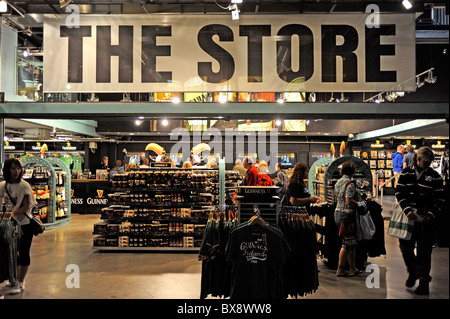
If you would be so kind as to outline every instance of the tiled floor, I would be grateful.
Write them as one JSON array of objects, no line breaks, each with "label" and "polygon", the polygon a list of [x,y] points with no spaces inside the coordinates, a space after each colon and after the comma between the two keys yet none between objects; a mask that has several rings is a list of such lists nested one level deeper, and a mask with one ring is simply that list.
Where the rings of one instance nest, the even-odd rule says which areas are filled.
[{"label": "tiled floor", "polygon": [[[32,247],[32,263],[26,281],[26,290],[20,295],[5,295],[4,299],[178,299],[198,299],[200,294],[201,264],[195,253],[101,253],[92,249],[93,226],[99,219],[99,215],[78,215],[74,214],[70,223],[56,229],[48,230],[42,235],[35,237]],[[328,269],[323,262],[319,259],[319,288],[316,293],[300,299],[449,299],[449,249],[438,247],[433,249],[430,295],[425,297],[415,295],[412,289],[407,289],[404,285],[407,275],[396,240],[386,235],[386,245],[387,255],[376,258],[369,258],[369,262],[378,267],[380,278],[380,288],[368,288],[365,281],[370,273],[364,273],[356,277],[348,278],[336,278],[334,270]],[[73,271],[70,265],[78,265],[80,276],[80,288],[70,287]],[[6,288],[0,285],[0,295],[6,292]]]}]

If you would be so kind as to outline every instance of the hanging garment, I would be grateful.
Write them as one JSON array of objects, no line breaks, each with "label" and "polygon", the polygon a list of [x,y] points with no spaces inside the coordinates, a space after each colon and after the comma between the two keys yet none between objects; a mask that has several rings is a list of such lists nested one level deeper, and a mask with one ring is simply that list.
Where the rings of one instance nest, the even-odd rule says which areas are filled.
[{"label": "hanging garment", "polygon": [[14,219],[1,219],[0,222],[0,282],[7,280],[13,283],[17,276],[17,260],[19,244],[20,237],[22,236],[22,232],[21,227],[18,221]]},{"label": "hanging garment", "polygon": [[270,225],[263,226],[250,220],[232,229],[227,249],[227,259],[231,264],[231,282],[230,299],[281,299],[284,295],[284,278],[283,269],[288,260],[291,250],[283,234],[276,226]]},{"label": "hanging garment", "polygon": [[291,248],[291,254],[286,265],[286,270],[284,274],[284,297],[290,296],[295,298],[314,293],[318,289],[319,285],[317,258],[318,247],[317,242],[317,238],[314,223],[307,213],[293,213],[286,211],[280,213],[280,229],[285,234],[287,242]]},{"label": "hanging garment", "polygon": [[237,225],[237,220],[232,212],[228,211],[226,215],[224,211],[211,213],[205,228],[201,246],[199,252],[198,259],[202,261],[202,266],[201,289],[200,298],[203,299],[209,296],[216,297],[225,298],[229,297],[230,287],[230,273],[231,269],[229,264],[226,260],[226,247],[231,230]]}]

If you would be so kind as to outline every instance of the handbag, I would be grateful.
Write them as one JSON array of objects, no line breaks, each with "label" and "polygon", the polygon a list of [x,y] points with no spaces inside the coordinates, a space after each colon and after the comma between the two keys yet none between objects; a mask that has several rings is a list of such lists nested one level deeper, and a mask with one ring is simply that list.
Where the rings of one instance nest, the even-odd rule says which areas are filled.
[{"label": "handbag", "polygon": [[[347,234],[353,233],[355,230],[355,223],[351,222],[348,222],[345,217],[346,217],[345,212],[346,208],[346,204],[344,199],[344,213],[342,221],[340,226],[338,235],[340,238],[344,238]],[[344,198],[348,185],[354,181],[349,180],[351,181],[347,181],[344,188]]]},{"label": "handbag", "polygon": [[374,223],[371,217],[370,212],[367,211],[365,214],[361,214],[357,211],[356,225],[357,223],[357,240],[359,241],[364,240],[368,240],[372,239],[376,231],[376,228]]},{"label": "handbag", "polygon": [[343,220],[341,223],[338,235],[340,238],[344,238],[345,236],[354,232],[355,231],[354,227],[355,225],[354,223],[350,223]]},{"label": "handbag", "polygon": [[[30,219],[30,224],[32,231],[33,235],[36,236],[44,232],[45,228],[45,226],[40,219],[36,216],[32,214],[32,217],[30,217],[25,211],[24,215]],[[18,205],[10,194],[6,184],[5,186],[6,192],[14,206]]]},{"label": "handbag", "polygon": [[409,220],[405,214],[404,214],[402,209],[400,205],[396,202],[394,209],[391,216],[388,228],[388,235],[401,239],[406,240],[410,240],[411,238],[414,224],[414,220]]}]

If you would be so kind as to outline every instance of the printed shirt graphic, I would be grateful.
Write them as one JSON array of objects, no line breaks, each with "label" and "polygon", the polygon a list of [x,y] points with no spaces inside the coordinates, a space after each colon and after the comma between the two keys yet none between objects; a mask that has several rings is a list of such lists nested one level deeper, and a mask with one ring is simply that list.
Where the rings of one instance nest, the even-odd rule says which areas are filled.
[{"label": "printed shirt graphic", "polygon": [[283,281],[282,266],[286,263],[290,253],[290,249],[284,236],[278,229],[272,226],[264,227],[257,224],[249,226],[246,222],[233,229],[228,245],[227,258],[232,264],[232,272],[230,298],[237,299],[271,299],[282,298],[283,292]]}]

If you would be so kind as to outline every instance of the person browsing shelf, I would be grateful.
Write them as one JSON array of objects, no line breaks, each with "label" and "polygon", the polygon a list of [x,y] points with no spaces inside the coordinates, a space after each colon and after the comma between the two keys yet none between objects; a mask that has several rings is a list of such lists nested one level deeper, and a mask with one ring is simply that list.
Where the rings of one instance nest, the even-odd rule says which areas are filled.
[{"label": "person browsing shelf", "polygon": [[290,177],[287,191],[287,195],[289,199],[289,203],[294,206],[304,206],[309,207],[310,203],[315,203],[319,198],[315,196],[311,196],[307,188],[305,181],[308,175],[308,168],[306,164],[299,161],[294,167],[291,177]]}]

